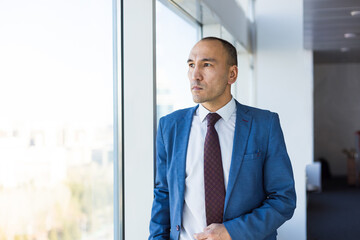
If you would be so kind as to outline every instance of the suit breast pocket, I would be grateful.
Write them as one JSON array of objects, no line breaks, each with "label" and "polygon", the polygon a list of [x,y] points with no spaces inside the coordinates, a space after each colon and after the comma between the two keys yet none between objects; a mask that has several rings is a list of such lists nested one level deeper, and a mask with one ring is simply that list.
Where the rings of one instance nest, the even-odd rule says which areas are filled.
[{"label": "suit breast pocket", "polygon": [[262,156],[262,152],[260,151],[256,151],[255,153],[245,154],[243,160],[244,161],[255,161],[260,160]]}]

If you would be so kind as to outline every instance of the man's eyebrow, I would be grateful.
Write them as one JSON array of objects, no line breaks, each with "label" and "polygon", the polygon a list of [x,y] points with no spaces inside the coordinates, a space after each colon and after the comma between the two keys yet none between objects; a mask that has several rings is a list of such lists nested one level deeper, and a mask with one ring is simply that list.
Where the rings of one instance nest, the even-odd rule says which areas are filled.
[{"label": "man's eyebrow", "polygon": [[[216,59],[212,58],[204,58],[202,59],[201,60],[201,61],[206,62],[216,62]],[[192,59],[188,59],[187,62],[187,63],[192,62],[194,61]]]},{"label": "man's eyebrow", "polygon": [[204,58],[200,61],[207,62],[216,62],[216,59],[212,58]]}]

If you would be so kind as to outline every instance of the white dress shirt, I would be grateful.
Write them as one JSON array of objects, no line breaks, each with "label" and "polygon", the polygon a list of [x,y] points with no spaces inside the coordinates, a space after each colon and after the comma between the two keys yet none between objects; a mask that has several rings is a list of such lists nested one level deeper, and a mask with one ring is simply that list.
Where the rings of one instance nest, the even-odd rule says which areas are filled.
[{"label": "white dress shirt", "polygon": [[[206,225],[205,199],[204,182],[204,143],[207,130],[207,123],[206,116],[210,112],[200,104],[193,117],[187,151],[186,164],[185,190],[182,223],[182,227],[180,233],[180,240],[194,240],[193,234],[196,233],[202,232]],[[225,189],[227,189],[228,180],[232,154],[233,142],[236,117],[236,104],[234,99],[232,98],[226,105],[217,111],[216,111],[221,117],[214,126],[218,134],[220,144],[224,176]]]}]

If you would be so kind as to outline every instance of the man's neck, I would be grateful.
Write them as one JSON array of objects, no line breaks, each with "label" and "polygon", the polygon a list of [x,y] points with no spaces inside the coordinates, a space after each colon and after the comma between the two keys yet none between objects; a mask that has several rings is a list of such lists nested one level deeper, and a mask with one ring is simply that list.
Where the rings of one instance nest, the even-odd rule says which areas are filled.
[{"label": "man's neck", "polygon": [[215,112],[223,107],[231,101],[232,97],[231,94],[230,96],[226,98],[222,101],[221,102],[217,101],[216,103],[208,102],[201,103],[203,107],[210,111],[211,112]]}]

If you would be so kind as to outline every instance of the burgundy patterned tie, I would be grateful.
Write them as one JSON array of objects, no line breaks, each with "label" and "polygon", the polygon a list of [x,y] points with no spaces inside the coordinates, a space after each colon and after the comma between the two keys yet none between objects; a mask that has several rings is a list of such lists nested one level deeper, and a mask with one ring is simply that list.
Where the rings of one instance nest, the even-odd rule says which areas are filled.
[{"label": "burgundy patterned tie", "polygon": [[209,113],[207,116],[207,133],[205,138],[204,151],[204,174],[205,196],[205,201],[206,215],[207,225],[214,223],[223,223],[223,214],[225,198],[225,190],[223,169],[222,164],[220,144],[218,135],[214,126],[217,121],[221,118],[217,113]]}]

